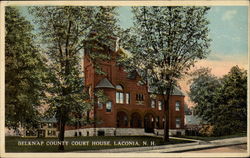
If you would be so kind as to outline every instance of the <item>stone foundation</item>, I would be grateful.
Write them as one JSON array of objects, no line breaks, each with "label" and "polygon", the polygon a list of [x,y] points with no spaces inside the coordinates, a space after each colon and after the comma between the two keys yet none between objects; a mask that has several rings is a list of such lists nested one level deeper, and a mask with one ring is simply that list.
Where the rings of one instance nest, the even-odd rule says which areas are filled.
[{"label": "stone foundation", "polygon": [[[94,128],[86,128],[84,129],[66,130],[65,133],[65,137],[85,136],[95,136],[93,135],[100,136],[133,136],[148,135],[153,136],[157,135],[161,136],[164,134],[164,130],[162,129],[154,129],[154,133],[146,133],[144,132],[144,128],[96,128],[95,132],[94,133]],[[178,131],[179,133],[179,134],[183,135],[185,134],[185,130],[183,129],[170,129],[169,131],[169,135],[172,136],[178,135]]]}]

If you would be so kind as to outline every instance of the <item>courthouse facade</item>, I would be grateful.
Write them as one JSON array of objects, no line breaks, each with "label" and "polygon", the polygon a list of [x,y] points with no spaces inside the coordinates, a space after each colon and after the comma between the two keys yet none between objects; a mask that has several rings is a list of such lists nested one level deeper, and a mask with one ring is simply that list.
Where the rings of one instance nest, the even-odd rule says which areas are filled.
[{"label": "courthouse facade", "polygon": [[[125,71],[123,67],[118,65],[115,58],[120,54],[127,53],[122,49],[112,50],[108,48],[107,53],[112,54],[112,60],[108,61],[101,61],[98,65],[105,74],[101,75],[96,73],[92,62],[89,56],[85,53],[83,61],[84,65],[85,89],[92,98],[96,104],[92,108],[85,116],[92,120],[97,120],[88,125],[82,125],[76,128],[67,128],[65,132],[65,136],[82,136],[103,135],[107,136],[118,135],[163,135],[164,124],[163,97],[152,90],[153,88],[146,85],[139,84],[140,76],[135,72],[129,73]],[[169,134],[172,135],[184,134],[184,95],[181,90],[175,87],[171,96],[170,97],[170,105]],[[94,91],[98,90],[102,90],[108,99],[107,103],[100,103],[94,95]]]}]

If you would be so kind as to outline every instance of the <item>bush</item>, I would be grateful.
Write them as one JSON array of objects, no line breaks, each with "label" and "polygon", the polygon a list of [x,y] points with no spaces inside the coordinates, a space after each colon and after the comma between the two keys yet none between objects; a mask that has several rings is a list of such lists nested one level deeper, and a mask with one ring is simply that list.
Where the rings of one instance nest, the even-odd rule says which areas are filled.
[{"label": "bush", "polygon": [[203,136],[213,136],[214,134],[214,126],[210,125],[203,125],[201,129],[200,128],[199,133]]}]

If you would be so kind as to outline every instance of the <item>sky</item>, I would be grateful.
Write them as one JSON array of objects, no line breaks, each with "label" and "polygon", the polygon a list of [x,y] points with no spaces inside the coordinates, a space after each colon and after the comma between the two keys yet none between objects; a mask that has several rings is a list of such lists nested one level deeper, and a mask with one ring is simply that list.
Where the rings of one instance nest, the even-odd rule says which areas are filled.
[{"label": "sky", "polygon": [[[231,67],[237,65],[241,68],[248,69],[248,6],[212,6],[208,13],[207,17],[210,22],[209,26],[208,26],[210,30],[209,35],[212,40],[210,48],[211,52],[208,56],[207,59],[201,60],[195,64],[193,70],[202,67],[207,67],[211,68],[213,74],[220,77],[228,73]],[[124,28],[130,28],[133,24],[133,16],[131,11],[131,7],[127,6],[123,6],[118,9],[118,13],[119,24]],[[188,91],[187,78],[183,78],[179,83],[183,91],[187,93]],[[28,20],[32,21],[32,16],[28,14],[26,7],[20,7],[21,12],[26,18]],[[186,102],[189,102],[187,97]]]},{"label": "sky", "polygon": [[[207,17],[210,22],[209,27],[210,30],[209,35],[212,40],[211,45],[211,52],[208,56],[206,60],[203,60],[197,63],[197,67],[204,66],[212,68],[212,73],[218,76],[222,76],[222,75],[226,74],[233,65],[238,65],[243,68],[247,69],[248,59],[248,8],[245,6],[212,6],[208,13]],[[119,12],[120,25],[124,28],[127,28],[133,25],[132,20],[133,16],[131,12],[131,7],[120,7]]]},{"label": "sky", "polygon": [[[207,67],[211,68],[211,73],[217,76],[221,77],[229,72],[232,66],[238,65],[241,68],[248,69],[248,7],[244,6],[212,6],[208,13],[207,17],[210,22],[209,26],[208,26],[210,30],[209,35],[212,40],[210,48],[211,52],[206,59],[198,61],[195,66],[191,71],[203,67]],[[131,12],[131,7],[119,7],[119,14],[120,24],[123,28],[127,28],[133,25],[132,20],[133,16]],[[185,77],[178,82],[181,87],[183,92],[187,94],[189,90],[189,86],[187,82],[189,78]],[[185,101],[190,107],[194,105],[186,94]]]}]

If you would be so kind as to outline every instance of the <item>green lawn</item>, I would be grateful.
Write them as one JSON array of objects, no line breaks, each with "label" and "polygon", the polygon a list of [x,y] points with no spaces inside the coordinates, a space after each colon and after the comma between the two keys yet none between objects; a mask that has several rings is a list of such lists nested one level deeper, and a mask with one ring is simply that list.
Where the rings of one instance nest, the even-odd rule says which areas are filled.
[{"label": "green lawn", "polygon": [[216,140],[221,139],[233,138],[238,137],[242,137],[247,136],[247,133],[240,133],[236,134],[223,136],[216,136],[218,137],[214,136],[209,136],[211,137],[205,136],[178,136],[181,138],[187,138],[199,140],[208,141]]},{"label": "green lawn", "polygon": [[[71,137],[65,138],[65,141],[68,141],[68,145],[65,145],[65,152],[74,151],[94,150],[107,149],[118,148],[131,147],[148,146],[152,146],[151,142],[154,142],[154,145],[174,144],[183,143],[188,143],[192,141],[179,140],[175,139],[169,139],[171,140],[167,143],[163,143],[162,138],[149,136],[102,136],[96,137],[98,136],[95,137]],[[6,137],[6,142],[5,146],[6,148],[6,152],[58,152],[58,146],[56,145],[46,145],[46,143],[50,143],[54,141],[58,141],[58,139],[56,138],[30,138],[10,137]],[[40,145],[35,144],[31,145],[18,145],[18,141],[21,142],[33,142],[35,141],[40,143]],[[100,142],[104,143],[104,142],[108,143],[109,140],[109,145],[103,145],[91,144],[94,143],[100,143]],[[78,142],[84,143],[81,145],[74,145],[71,143],[75,143]],[[143,141],[144,142],[148,143],[143,145]],[[126,143],[130,142],[130,144],[129,145]],[[41,142],[45,143],[41,145]],[[138,142],[138,144],[135,143]]]}]

